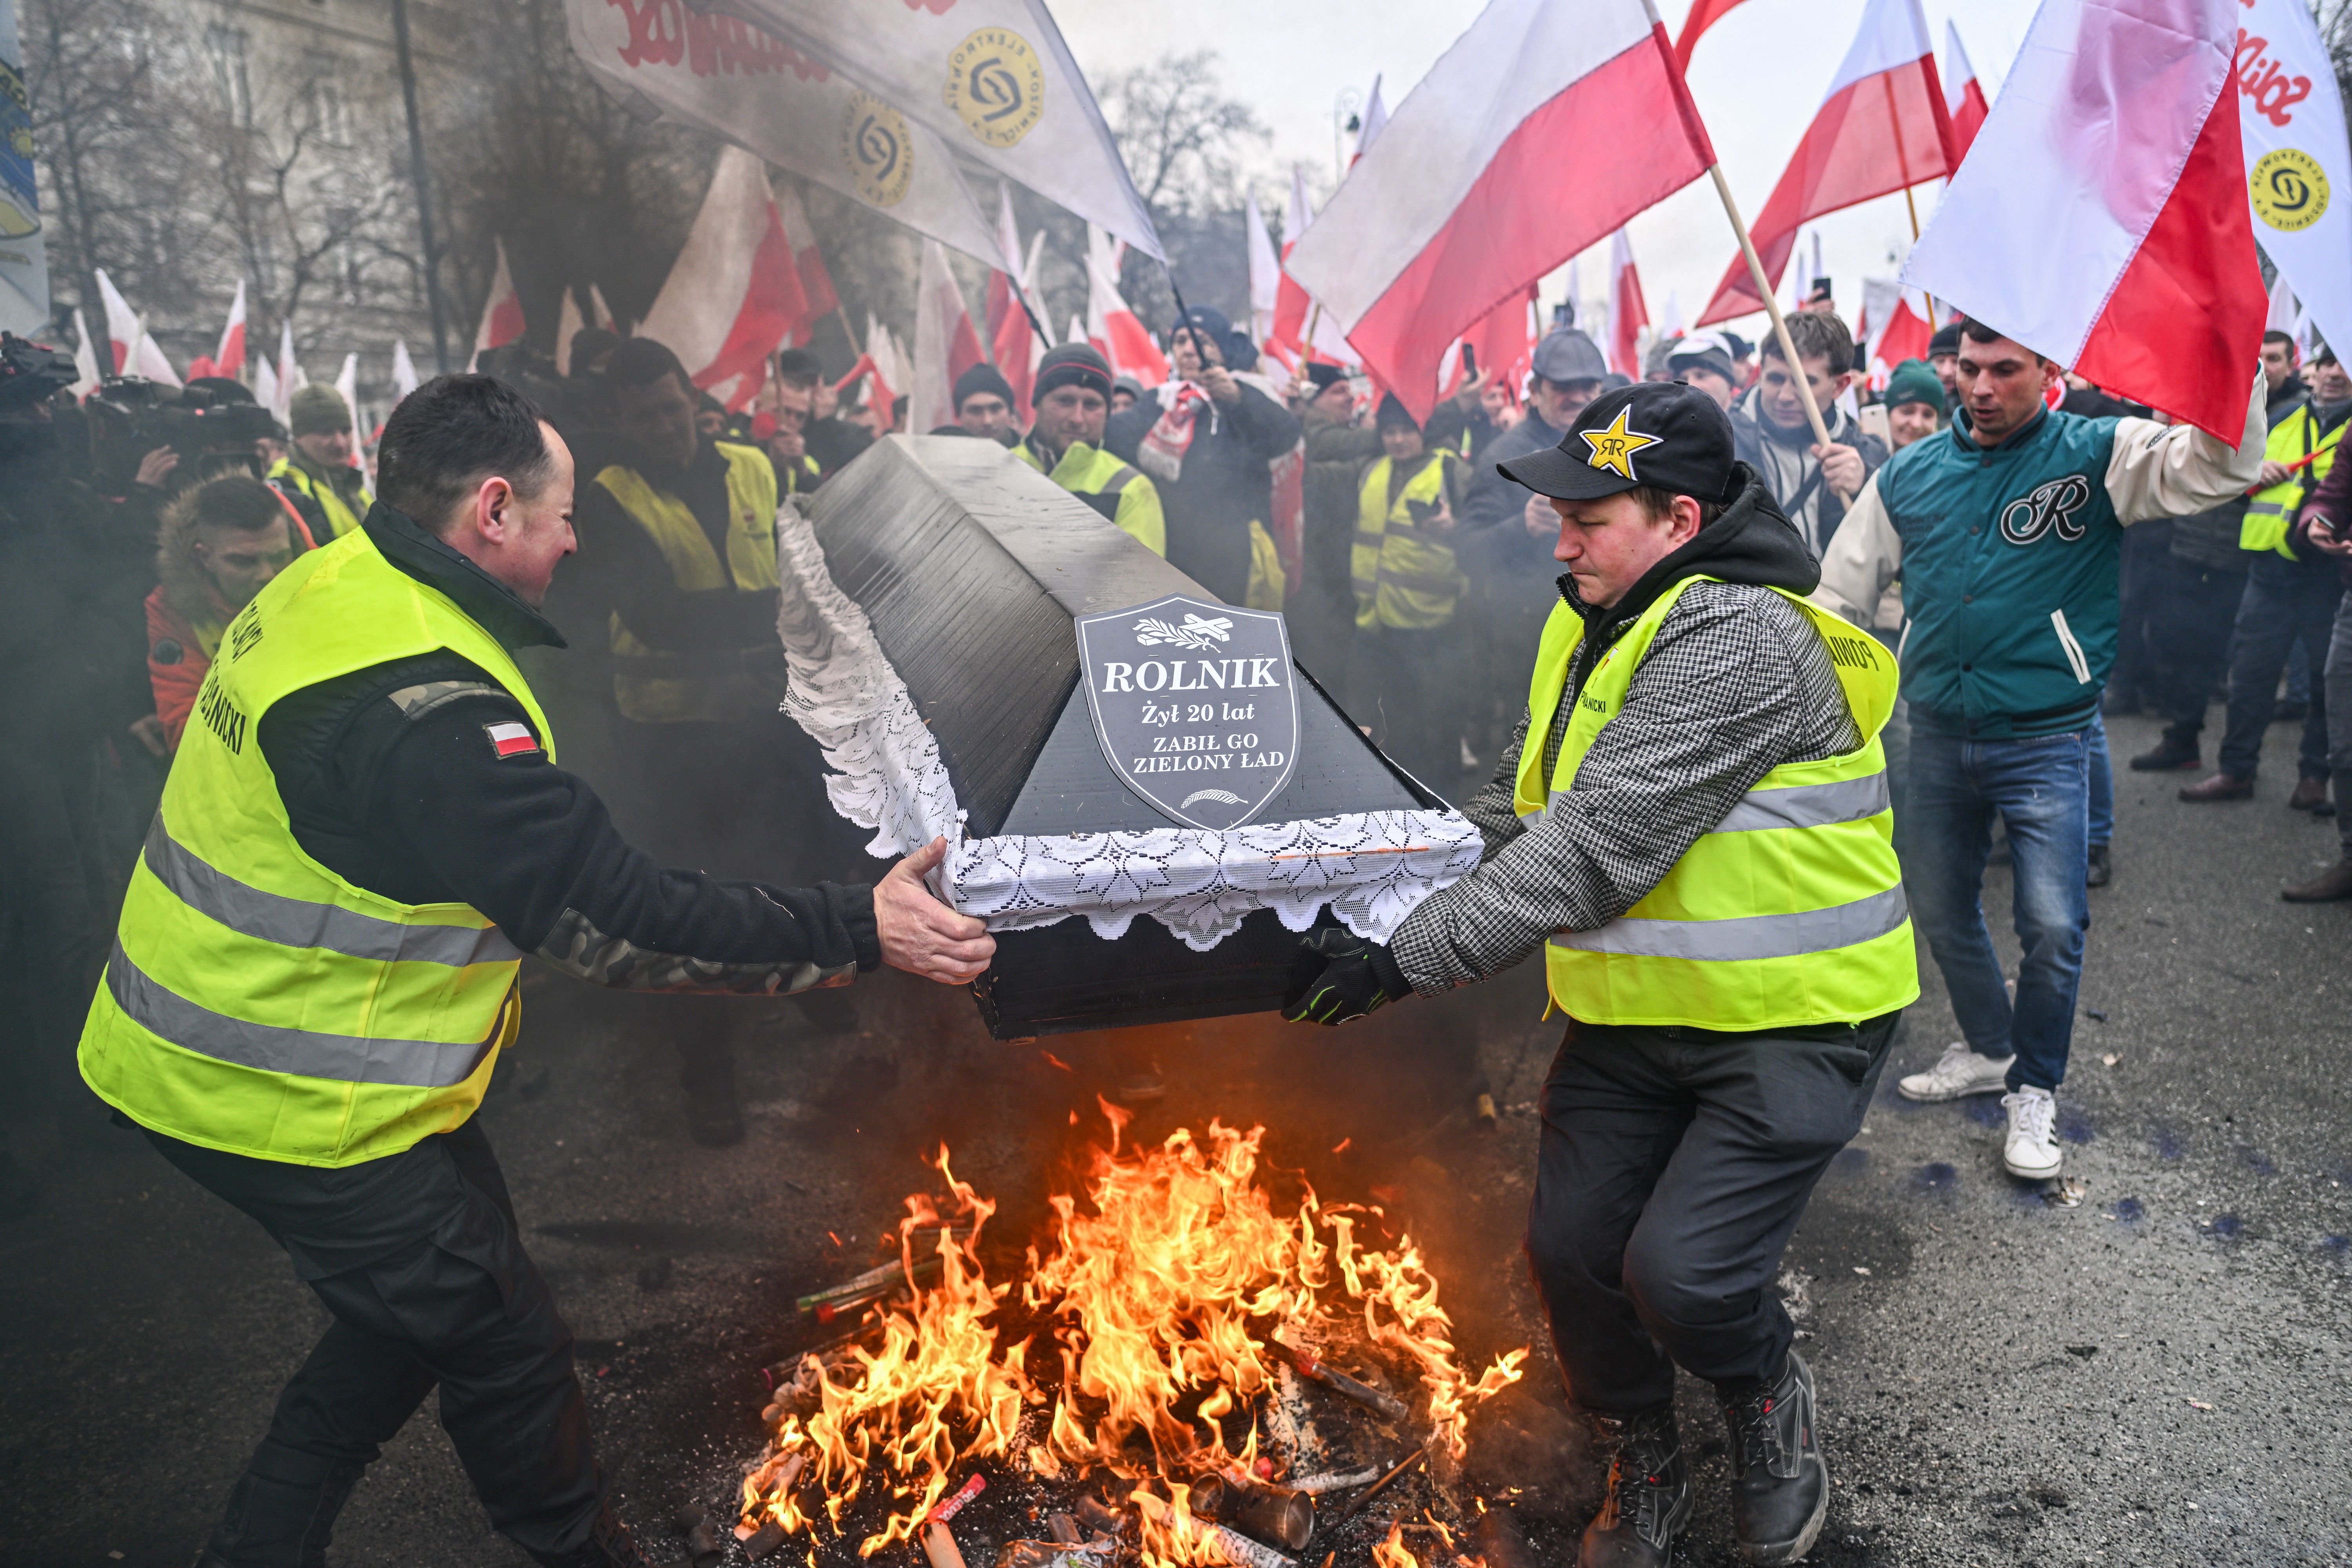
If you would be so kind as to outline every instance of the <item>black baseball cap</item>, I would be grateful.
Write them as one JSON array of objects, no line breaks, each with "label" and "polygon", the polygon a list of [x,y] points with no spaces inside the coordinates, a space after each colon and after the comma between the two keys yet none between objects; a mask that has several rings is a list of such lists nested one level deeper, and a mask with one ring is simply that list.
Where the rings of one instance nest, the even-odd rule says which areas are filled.
[{"label": "black baseball cap", "polygon": [[1601,394],[1584,408],[1559,446],[1496,465],[1499,473],[1547,497],[1578,500],[1599,500],[1643,485],[1717,503],[1729,498],[1735,458],[1733,430],[1727,415],[1710,396],[1682,382],[1642,384]]}]

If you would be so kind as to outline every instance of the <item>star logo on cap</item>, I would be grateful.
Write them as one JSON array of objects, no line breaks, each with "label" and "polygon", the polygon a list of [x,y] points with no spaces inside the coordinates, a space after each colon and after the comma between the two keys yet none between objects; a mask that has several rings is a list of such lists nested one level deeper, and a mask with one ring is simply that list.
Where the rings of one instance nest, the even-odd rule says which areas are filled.
[{"label": "star logo on cap", "polygon": [[1649,446],[1660,443],[1661,438],[1628,429],[1629,408],[1621,406],[1612,426],[1599,431],[1579,432],[1591,449],[1587,461],[1590,467],[1611,470],[1631,481],[1639,482],[1633,460],[1634,454]]}]

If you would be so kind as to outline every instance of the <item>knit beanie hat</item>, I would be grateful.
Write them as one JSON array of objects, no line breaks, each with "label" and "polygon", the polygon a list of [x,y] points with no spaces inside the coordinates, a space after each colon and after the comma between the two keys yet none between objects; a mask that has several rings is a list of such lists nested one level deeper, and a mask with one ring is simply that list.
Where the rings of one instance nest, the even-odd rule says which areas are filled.
[{"label": "knit beanie hat", "polygon": [[1011,385],[995,365],[983,361],[968,368],[955,382],[952,392],[952,405],[960,414],[963,405],[970,397],[984,393],[992,393],[1001,397],[1009,407],[1015,402]]},{"label": "knit beanie hat", "polygon": [[1924,403],[1933,407],[1940,419],[1948,411],[1943,385],[1932,367],[1921,360],[1910,359],[1901,363],[1891,372],[1884,401],[1890,408],[1911,403]]},{"label": "knit beanie hat", "polygon": [[331,384],[310,383],[294,391],[290,403],[289,420],[291,433],[295,437],[349,431],[352,425],[351,411],[340,393]]},{"label": "knit beanie hat", "polygon": [[1076,386],[1094,391],[1108,400],[1112,389],[1112,371],[1106,358],[1088,343],[1066,343],[1049,350],[1040,358],[1032,399],[1040,403],[1049,393],[1066,386]]}]

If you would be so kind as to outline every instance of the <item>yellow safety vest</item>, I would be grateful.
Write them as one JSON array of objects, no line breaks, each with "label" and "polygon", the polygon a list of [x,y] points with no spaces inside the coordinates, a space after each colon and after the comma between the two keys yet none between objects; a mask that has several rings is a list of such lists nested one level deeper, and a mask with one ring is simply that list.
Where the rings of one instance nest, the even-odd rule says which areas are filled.
[{"label": "yellow safety vest", "polygon": [[313,542],[320,546],[356,530],[362,515],[372,506],[373,498],[362,479],[358,495],[360,511],[355,513],[333,483],[317,479],[289,458],[278,459],[268,471],[268,478],[287,480],[315,502],[324,514],[330,537]]},{"label": "yellow safety vest", "polygon": [[1358,522],[1350,555],[1359,629],[1369,630],[1382,626],[1402,630],[1430,629],[1449,624],[1467,583],[1451,548],[1421,531],[1410,509],[1412,504],[1429,505],[1440,500],[1448,467],[1461,461],[1452,451],[1440,449],[1391,498],[1391,459],[1384,456],[1369,469],[1360,486]]},{"label": "yellow safety vest", "polygon": [[[1547,976],[1553,1005],[1582,1022],[1745,1030],[1864,1020],[1906,1006],[1919,995],[1913,932],[1891,836],[1892,817],[1879,731],[1891,713],[1899,683],[1895,660],[1875,639],[1787,593],[1825,643],[1864,744],[1824,761],[1787,763],[1769,772],[1624,915],[1594,931],[1556,932],[1547,946]],[[1585,626],[1565,603],[1555,607],[1544,631],[1529,691],[1530,721],[1515,783],[1514,808],[1525,820],[1538,816],[1571,789],[1580,762],[1622,704],[1632,679],[1671,606],[1701,576],[1674,584],[1601,657],[1577,699],[1547,795],[1540,788],[1543,749]]]},{"label": "yellow safety vest", "polygon": [[2264,459],[2292,464],[2317,450],[2319,455],[2279,483],[2258,490],[2249,500],[2242,524],[2241,549],[2252,552],[2274,551],[2291,561],[2298,559],[2287,542],[2290,529],[2302,506],[2330,469],[2346,425],[2342,421],[2321,436],[2315,414],[2307,401],[2267,434]]},{"label": "yellow safety vest", "polygon": [[[726,488],[729,510],[726,558],[722,564],[702,524],[682,500],[655,489],[634,470],[618,465],[602,470],[595,481],[615,499],[660,550],[681,593],[730,589],[757,593],[779,587],[774,521],[779,502],[774,470],[764,455],[752,448],[724,442],[714,444],[728,464]],[[608,622],[616,704],[624,717],[638,722],[741,721],[775,710],[781,693],[767,689],[734,653],[694,654],[656,651],[631,633],[615,611]]]},{"label": "yellow safety vest", "polygon": [[1152,480],[1108,452],[1081,442],[1066,448],[1053,469],[1045,469],[1042,455],[1025,439],[1013,449],[1016,458],[1043,473],[1066,491],[1084,497],[1114,497],[1115,512],[1111,519],[1118,528],[1159,555],[1166,554],[1165,523],[1161,505]]},{"label": "yellow safety vest", "polygon": [[522,704],[552,757],[545,718],[507,650],[449,599],[387,563],[363,530],[299,558],[231,621],[200,692],[125,898],[117,937],[79,1044],[79,1069],[94,1092],[142,1125],[190,1143],[289,1163],[337,1167],[389,1155],[465,1123],[481,1100],[499,1052],[520,1025],[519,952],[481,911],[463,903],[404,904],[353,885],[309,857],[299,845],[257,737],[265,714],[285,696],[357,669],[446,648],[479,666]]}]

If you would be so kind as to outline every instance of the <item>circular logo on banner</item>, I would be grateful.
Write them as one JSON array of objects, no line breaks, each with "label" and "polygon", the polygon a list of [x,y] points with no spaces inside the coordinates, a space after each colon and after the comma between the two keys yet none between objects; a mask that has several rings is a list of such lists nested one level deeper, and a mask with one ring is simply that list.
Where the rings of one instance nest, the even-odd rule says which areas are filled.
[{"label": "circular logo on banner", "polygon": [[973,33],[951,53],[943,99],[976,138],[995,148],[1009,148],[1021,141],[1043,116],[1045,82],[1043,65],[1027,42],[1017,34],[1003,27],[986,27]]},{"label": "circular logo on banner", "polygon": [[2329,183],[2318,160],[2296,149],[2277,149],[2263,155],[2254,163],[2250,177],[2250,196],[2254,212],[2269,226],[2284,232],[2298,232],[2309,227],[2323,216],[2329,204]]},{"label": "circular logo on banner", "polygon": [[842,123],[842,149],[861,198],[877,207],[896,205],[906,195],[911,183],[913,153],[907,121],[895,109],[862,90],[852,92]]}]

